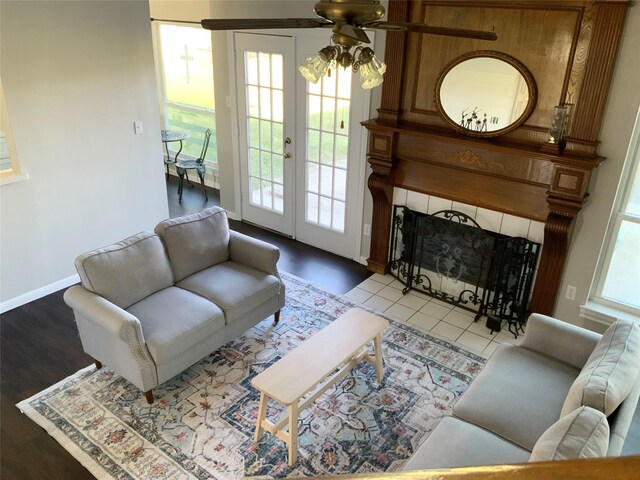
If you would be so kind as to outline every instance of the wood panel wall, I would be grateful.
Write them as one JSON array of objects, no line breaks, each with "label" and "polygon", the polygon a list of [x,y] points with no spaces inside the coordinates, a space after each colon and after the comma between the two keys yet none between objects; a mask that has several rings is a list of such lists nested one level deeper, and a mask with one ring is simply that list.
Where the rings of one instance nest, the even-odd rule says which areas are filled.
[{"label": "wood panel wall", "polygon": [[[377,118],[362,123],[369,131],[368,161],[372,169],[368,183],[373,199],[372,240],[368,267],[379,274],[387,271],[393,188],[399,187],[545,222],[544,245],[530,309],[547,315],[553,313],[575,219],[588,195],[591,172],[603,159],[597,154],[598,136],[629,0],[390,0],[387,15],[389,21],[407,21],[429,25],[497,31],[498,40],[494,42],[398,32],[387,32],[385,61],[388,67],[382,89],[381,107]],[[531,71],[538,89],[538,100],[533,112],[522,126],[498,138],[484,139],[460,135],[447,125],[436,109],[435,86],[444,66],[460,55],[478,50],[494,50],[513,56]],[[545,143],[555,104],[573,103],[573,115],[566,135],[566,148],[562,151]]]}]

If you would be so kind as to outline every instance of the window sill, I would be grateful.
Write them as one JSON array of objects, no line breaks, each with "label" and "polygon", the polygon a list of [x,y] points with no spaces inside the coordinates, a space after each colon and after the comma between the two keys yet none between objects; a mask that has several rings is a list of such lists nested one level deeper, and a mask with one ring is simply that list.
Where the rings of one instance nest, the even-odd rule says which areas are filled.
[{"label": "window sill", "polygon": [[4,176],[0,176],[0,186],[8,185],[8,184],[29,180],[29,176],[27,172],[22,172],[18,174]]},{"label": "window sill", "polygon": [[580,306],[580,317],[586,319],[608,326],[615,322],[619,318],[628,319],[640,324],[640,316],[615,308],[603,305],[592,300],[588,300],[585,304]]}]

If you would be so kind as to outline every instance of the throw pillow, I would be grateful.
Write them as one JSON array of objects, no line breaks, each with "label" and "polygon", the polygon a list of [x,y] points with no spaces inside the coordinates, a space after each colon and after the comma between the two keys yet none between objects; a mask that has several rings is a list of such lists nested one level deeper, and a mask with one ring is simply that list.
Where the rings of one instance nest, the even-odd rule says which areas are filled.
[{"label": "throw pillow", "polygon": [[606,417],[601,411],[584,406],[561,418],[544,432],[534,446],[529,461],[529,462],[600,457],[605,456],[608,448],[610,432]]},{"label": "throw pillow", "polygon": [[589,406],[598,410],[609,416],[622,402],[626,398],[638,377],[640,369],[640,327],[630,320],[619,319],[609,327],[597,344],[582,370],[571,386],[561,412],[562,417],[582,405]]}]

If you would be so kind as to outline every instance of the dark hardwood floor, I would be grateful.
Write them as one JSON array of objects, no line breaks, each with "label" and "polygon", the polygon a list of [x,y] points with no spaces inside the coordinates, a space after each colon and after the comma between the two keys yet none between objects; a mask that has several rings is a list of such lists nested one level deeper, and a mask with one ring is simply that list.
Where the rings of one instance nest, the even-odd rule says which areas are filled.
[{"label": "dark hardwood floor", "polygon": [[[92,359],[83,352],[71,310],[64,302],[60,291],[3,314],[0,321],[1,419],[0,453],[1,457],[0,477],[4,480],[43,479],[90,479],[95,478],[41,428],[20,412],[14,404],[37,393],[92,363]],[[345,293],[369,276],[365,267],[357,263],[241,222],[231,221],[231,228],[275,244],[281,249],[280,269],[306,279],[323,288],[338,293]],[[209,201],[205,203],[199,185],[185,186],[182,205],[178,204],[177,183],[171,178],[167,184],[170,216],[175,217],[219,204],[218,191],[209,190]]]}]

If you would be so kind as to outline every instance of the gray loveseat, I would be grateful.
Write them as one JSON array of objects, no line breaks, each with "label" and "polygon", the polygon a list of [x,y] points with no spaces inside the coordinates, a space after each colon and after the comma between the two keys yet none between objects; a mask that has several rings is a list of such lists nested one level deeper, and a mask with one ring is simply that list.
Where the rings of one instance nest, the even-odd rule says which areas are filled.
[{"label": "gray loveseat", "polygon": [[163,221],[156,226],[155,232],[142,232],[115,244],[80,255],[75,262],[82,283],[68,289],[64,295],[65,302],[73,309],[84,351],[95,359],[98,369],[104,363],[143,391],[149,403],[153,402],[152,389],[179,373],[273,313],[277,324],[280,310],[285,302],[285,288],[277,269],[279,250],[275,246],[230,230],[226,213],[222,208],[213,207],[191,215]]},{"label": "gray loveseat", "polygon": [[640,328],[634,322],[618,320],[602,335],[546,316],[534,314],[529,318],[521,346],[502,344],[494,353],[481,372],[454,405],[452,415],[443,418],[404,466],[404,470],[416,470],[517,463],[591,457],[614,456],[620,453],[640,395]]}]

